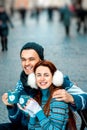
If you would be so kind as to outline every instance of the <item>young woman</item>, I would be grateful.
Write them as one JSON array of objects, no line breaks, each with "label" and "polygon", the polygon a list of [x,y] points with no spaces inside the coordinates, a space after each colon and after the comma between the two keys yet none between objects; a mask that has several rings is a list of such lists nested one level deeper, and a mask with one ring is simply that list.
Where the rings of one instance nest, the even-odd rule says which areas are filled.
[{"label": "young woman", "polygon": [[[36,64],[34,69],[34,73],[30,74],[28,78],[28,82],[30,86],[38,89],[38,93],[33,100],[33,98],[31,98],[29,99],[25,107],[23,108],[22,109],[19,104],[19,107],[19,108],[23,110],[29,114],[30,118],[28,126],[28,129],[31,130],[41,129],[46,130],[65,130],[69,119],[69,111],[68,104],[62,101],[58,101],[54,98],[52,98],[52,95],[54,91],[58,89],[62,89],[63,79],[63,74],[58,70],[57,69],[53,63],[49,61],[43,60]],[[75,121],[73,117],[73,121],[72,128],[69,129],[71,130],[76,130]]]}]

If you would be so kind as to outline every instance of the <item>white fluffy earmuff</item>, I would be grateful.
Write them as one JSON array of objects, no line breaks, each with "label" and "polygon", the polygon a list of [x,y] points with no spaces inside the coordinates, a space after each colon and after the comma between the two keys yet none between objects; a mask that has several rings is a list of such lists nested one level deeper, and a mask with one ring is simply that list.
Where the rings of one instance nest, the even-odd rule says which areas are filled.
[{"label": "white fluffy earmuff", "polygon": [[32,73],[28,75],[28,80],[27,84],[32,88],[38,89],[38,88],[36,84],[36,80],[35,75],[36,74]]},{"label": "white fluffy earmuff", "polygon": [[57,70],[56,70],[53,76],[53,81],[52,82],[56,87],[57,85],[57,87],[62,85],[63,83],[63,73],[61,71]]}]

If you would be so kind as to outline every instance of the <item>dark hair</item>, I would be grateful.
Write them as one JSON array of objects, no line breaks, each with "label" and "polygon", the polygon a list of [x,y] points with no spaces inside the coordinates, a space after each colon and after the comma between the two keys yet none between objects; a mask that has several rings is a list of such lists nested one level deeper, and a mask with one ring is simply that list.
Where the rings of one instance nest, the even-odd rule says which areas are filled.
[{"label": "dark hair", "polygon": [[23,50],[25,50],[32,49],[36,51],[41,60],[44,60],[44,48],[40,45],[37,43],[33,42],[29,42],[25,44],[21,49],[20,54],[20,58],[21,56],[21,54]]}]

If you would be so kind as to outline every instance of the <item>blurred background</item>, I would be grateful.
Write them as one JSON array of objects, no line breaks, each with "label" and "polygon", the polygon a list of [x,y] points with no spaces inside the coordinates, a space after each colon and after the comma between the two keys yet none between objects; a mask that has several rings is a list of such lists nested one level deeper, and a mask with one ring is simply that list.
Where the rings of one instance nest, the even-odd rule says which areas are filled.
[{"label": "blurred background", "polygon": [[21,8],[25,8],[26,10],[31,12],[36,9],[41,9],[39,10],[51,8],[54,9],[58,9],[64,7],[67,3],[67,5],[77,7],[78,5],[78,9],[80,4],[84,10],[87,10],[87,0],[0,0],[0,5],[4,5],[6,10],[7,11],[9,15],[11,15],[16,11],[17,11]]},{"label": "blurred background", "polygon": [[[7,49],[5,50],[2,49],[1,38],[0,36],[0,123],[7,122],[9,122],[8,115],[5,105],[2,102],[1,98],[3,93],[8,91],[9,90],[14,90],[16,84],[20,77],[21,70],[22,70],[21,66],[20,57],[20,50],[23,45],[27,42],[32,41],[36,42],[40,44],[44,47],[45,51],[45,59],[51,60],[63,73],[69,75],[70,79],[74,82],[82,89],[86,92],[87,92],[87,0],[0,0],[0,6],[4,6],[5,12],[8,16],[10,23],[9,25],[9,21],[7,24],[8,28],[8,34],[6,37],[8,42],[7,45]],[[78,130],[79,130],[81,122],[77,115],[77,122]],[[1,20],[1,13],[0,15],[0,22]],[[11,24],[11,28],[10,25]]]}]

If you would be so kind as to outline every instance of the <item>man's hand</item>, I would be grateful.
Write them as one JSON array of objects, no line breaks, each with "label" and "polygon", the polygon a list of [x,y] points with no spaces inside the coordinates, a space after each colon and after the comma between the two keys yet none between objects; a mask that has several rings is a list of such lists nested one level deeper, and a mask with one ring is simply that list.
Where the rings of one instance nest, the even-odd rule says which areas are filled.
[{"label": "man's hand", "polygon": [[60,89],[58,90],[57,90],[54,92],[52,97],[55,98],[57,99],[55,100],[61,101],[65,101],[63,102],[74,104],[74,100],[73,96],[68,93],[65,89]]},{"label": "man's hand", "polygon": [[13,104],[9,104],[8,101],[8,93],[4,93],[2,96],[2,100],[5,105],[8,106],[13,106],[11,107],[15,106]]}]

